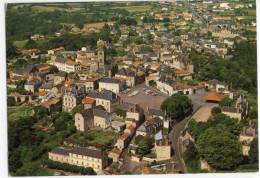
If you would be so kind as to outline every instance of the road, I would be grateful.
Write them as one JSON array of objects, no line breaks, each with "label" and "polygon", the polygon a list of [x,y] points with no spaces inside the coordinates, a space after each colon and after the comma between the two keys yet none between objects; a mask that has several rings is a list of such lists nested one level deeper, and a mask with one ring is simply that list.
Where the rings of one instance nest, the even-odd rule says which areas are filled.
[{"label": "road", "polygon": [[[180,146],[179,141],[180,136],[186,125],[190,117],[188,117],[173,125],[173,127],[170,133],[169,134],[169,138],[172,142],[172,147],[174,151],[173,157],[174,167],[175,170],[181,172],[185,172],[185,165],[182,158]],[[121,170],[122,170],[133,173],[140,173],[143,166],[142,163],[138,163],[131,161],[131,158],[129,157],[128,150],[128,146],[123,152],[121,157],[123,158],[123,164],[121,168]],[[201,106],[212,105],[212,103],[205,103],[204,98],[203,100],[204,96],[208,93],[203,93],[205,94],[201,94],[189,95],[189,97],[192,101],[193,107],[193,111],[195,111]],[[143,95],[141,89],[146,86],[143,85],[139,85],[141,86],[138,86],[132,90],[131,91],[137,90],[137,88],[140,92],[137,97],[130,97],[134,99],[136,98],[140,103],[140,96]],[[146,108],[149,104],[145,103],[142,103],[144,108]],[[157,91],[160,95],[161,96],[167,97]],[[148,102],[149,103],[150,99]]]},{"label": "road", "polygon": [[[174,151],[173,160],[176,163],[175,168],[177,170],[181,172],[185,172],[185,164],[182,158],[182,153],[179,141],[180,136],[186,125],[190,117],[186,117],[186,118],[179,122],[174,124],[170,133],[169,134],[169,138],[172,142],[172,147]],[[208,93],[203,93],[205,94],[201,94],[191,95],[189,96],[192,101],[193,105],[193,111],[196,111],[199,107],[208,105],[210,106],[215,104],[210,103],[206,103],[203,98]]]}]

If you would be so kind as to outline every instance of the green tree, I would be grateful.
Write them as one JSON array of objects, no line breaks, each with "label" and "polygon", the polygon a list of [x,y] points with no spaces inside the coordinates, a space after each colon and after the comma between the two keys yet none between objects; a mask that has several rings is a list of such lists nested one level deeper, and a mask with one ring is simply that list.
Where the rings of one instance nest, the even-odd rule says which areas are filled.
[{"label": "green tree", "polygon": [[174,78],[175,74],[175,70],[172,68],[168,66],[166,66],[164,70],[163,71],[163,72],[166,76],[167,78],[172,79]]},{"label": "green tree", "polygon": [[49,113],[48,109],[41,106],[38,106],[34,107],[34,109],[35,117],[40,120],[41,119],[42,119],[49,114]]},{"label": "green tree", "polygon": [[254,138],[250,145],[249,156],[249,161],[252,163],[258,163],[258,153],[259,155],[258,150],[258,137],[257,137],[255,138]]},{"label": "green tree", "polygon": [[228,131],[233,134],[237,136],[240,134],[241,130],[241,124],[236,120],[224,114],[220,113],[218,114],[217,114],[213,117],[214,118],[210,120],[209,123],[211,127],[215,127],[219,126],[223,127],[224,130]]},{"label": "green tree", "polygon": [[154,80],[150,80],[149,82],[149,86],[154,87],[156,86],[156,82]]},{"label": "green tree", "polygon": [[138,144],[137,153],[141,155],[146,155],[150,153],[152,148],[153,148],[153,144],[154,142],[153,138],[147,137],[145,138]]},{"label": "green tree", "polygon": [[25,45],[24,47],[27,49],[38,48],[38,46],[36,42],[34,41],[35,40],[29,39]]},{"label": "green tree", "polygon": [[67,129],[72,121],[72,116],[68,113],[64,112],[60,112],[62,113],[53,114],[54,126],[56,131],[63,131]]},{"label": "green tree", "polygon": [[226,97],[220,101],[219,104],[221,107],[226,106],[232,106],[232,105],[234,101],[228,97]]},{"label": "green tree", "polygon": [[7,54],[6,53],[7,57],[8,58],[13,58],[19,56],[20,54],[19,50],[16,48],[10,40],[8,40],[6,44],[6,46],[7,52],[6,50]]},{"label": "green tree", "polygon": [[126,116],[126,110],[123,109],[119,107],[120,108],[115,109],[117,110],[115,111],[118,116],[125,118]]},{"label": "green tree", "polygon": [[213,107],[211,111],[212,115],[215,115],[221,113],[221,108],[217,107]]},{"label": "green tree", "polygon": [[84,105],[82,104],[81,104],[77,105],[77,106],[73,108],[71,114],[72,112],[72,116],[73,116],[77,113],[83,110],[84,110]]},{"label": "green tree", "polygon": [[9,171],[13,173],[15,173],[19,167],[20,168],[22,166],[22,162],[21,160],[20,151],[17,149],[11,152],[9,152],[8,161],[9,167]]},{"label": "green tree", "polygon": [[187,146],[185,151],[183,155],[184,160],[186,165],[188,168],[188,172],[191,173],[199,172],[200,168],[199,159],[200,159],[198,151],[193,142],[189,142],[188,146]]},{"label": "green tree", "polygon": [[238,142],[236,137],[231,133],[219,127],[213,127],[208,129],[202,134],[201,135],[198,140],[198,149],[201,156],[201,157],[207,161],[209,165],[218,170],[231,170],[235,168],[239,165],[242,160],[242,151],[241,146]]},{"label": "green tree", "polygon": [[171,119],[178,120],[182,120],[192,112],[192,103],[190,99],[185,95],[181,93],[176,93],[178,94],[173,94],[173,95],[167,98],[163,101],[161,105],[161,109],[164,111],[166,111],[167,117],[168,115]]}]

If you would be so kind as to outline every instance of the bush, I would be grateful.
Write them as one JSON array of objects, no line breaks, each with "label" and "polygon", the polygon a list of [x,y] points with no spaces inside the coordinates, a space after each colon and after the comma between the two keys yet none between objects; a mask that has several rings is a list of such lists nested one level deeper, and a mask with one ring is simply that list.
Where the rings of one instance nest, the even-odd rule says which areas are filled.
[{"label": "bush", "polygon": [[125,110],[121,108],[117,108],[116,111],[115,111],[118,116],[122,117],[126,117],[126,110]]},{"label": "bush", "polygon": [[52,169],[57,169],[69,172],[80,173],[83,175],[96,175],[96,172],[90,167],[84,168],[86,167],[71,165],[66,163],[62,163],[55,161],[50,160],[46,160],[42,163],[45,165],[49,168]]},{"label": "bush", "polygon": [[211,111],[212,116],[213,115],[217,115],[215,114],[221,113],[221,109],[218,107],[213,107]]},{"label": "bush", "polygon": [[149,82],[149,86],[154,87],[156,86],[156,82],[154,80],[150,80]]}]

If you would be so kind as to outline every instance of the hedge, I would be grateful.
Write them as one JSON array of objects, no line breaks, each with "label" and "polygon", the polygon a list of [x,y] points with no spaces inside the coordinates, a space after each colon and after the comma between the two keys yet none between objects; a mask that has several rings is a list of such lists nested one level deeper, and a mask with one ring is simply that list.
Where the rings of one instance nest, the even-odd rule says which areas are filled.
[{"label": "hedge", "polygon": [[85,168],[87,167],[85,167],[73,165],[71,165],[67,163],[62,163],[55,161],[51,160],[47,159],[49,160],[44,160],[43,164],[47,166],[48,168],[53,169],[57,169],[69,172],[77,173],[81,173],[83,175],[96,175],[96,172],[90,167]]}]

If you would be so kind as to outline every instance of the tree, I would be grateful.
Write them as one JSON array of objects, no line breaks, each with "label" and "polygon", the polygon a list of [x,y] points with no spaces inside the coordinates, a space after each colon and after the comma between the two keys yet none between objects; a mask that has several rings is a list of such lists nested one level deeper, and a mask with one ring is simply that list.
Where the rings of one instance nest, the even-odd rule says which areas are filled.
[{"label": "tree", "polygon": [[195,140],[197,140],[201,134],[205,132],[205,130],[209,128],[209,123],[207,122],[196,122],[193,118],[188,124],[188,130],[190,134],[191,132],[191,134]]},{"label": "tree", "polygon": [[168,78],[173,79],[173,78],[175,75],[175,70],[172,68],[168,66],[166,66],[164,70],[163,71],[163,72],[166,76]]},{"label": "tree", "polygon": [[217,115],[215,114],[221,113],[221,108],[217,107],[213,107],[211,111],[212,115]]},{"label": "tree", "polygon": [[156,82],[154,80],[150,80],[149,82],[149,86],[154,87],[156,86]]},{"label": "tree", "polygon": [[235,168],[239,165],[242,160],[242,151],[241,146],[238,142],[236,137],[231,133],[219,127],[213,127],[208,129],[199,137],[198,142],[198,150],[201,157],[207,161],[209,165],[215,169],[220,170],[231,170]]},{"label": "tree", "polygon": [[249,161],[252,163],[258,163],[258,153],[259,155],[258,150],[258,137],[257,137],[255,138],[254,138],[250,145],[249,156]]},{"label": "tree", "polygon": [[14,46],[10,40],[8,40],[6,44],[7,52],[7,58],[12,58],[20,55],[20,53],[16,47]]},{"label": "tree", "polygon": [[105,41],[109,42],[113,41],[112,40],[110,36],[110,28],[108,24],[105,24],[101,30],[100,30],[99,34],[99,38]]},{"label": "tree", "polygon": [[178,121],[183,119],[187,116],[192,112],[192,103],[190,99],[185,95],[181,93],[176,93],[178,94],[173,94],[173,95],[167,98],[163,101],[161,105],[161,109],[164,111],[166,111],[167,116],[170,117],[170,118]]},{"label": "tree", "polygon": [[22,165],[21,157],[20,155],[20,151],[17,149],[11,152],[9,152],[8,160],[9,170],[11,172],[15,173],[19,167],[20,168]]},{"label": "tree", "polygon": [[50,72],[53,73],[58,73],[59,71],[57,67],[55,66],[51,66],[50,68]]},{"label": "tree", "polygon": [[27,42],[24,47],[27,49],[38,48],[38,46],[36,42],[30,38]]},{"label": "tree", "polygon": [[137,153],[143,156],[144,155],[146,155],[150,153],[152,148],[153,148],[154,139],[153,141],[153,139],[149,137],[145,137],[142,141],[139,142],[137,150]]},{"label": "tree", "polygon": [[73,116],[77,113],[78,113],[83,110],[84,110],[84,105],[82,104],[81,104],[77,105],[77,106],[73,108],[71,114],[72,112],[72,116]]},{"label": "tree", "polygon": [[56,131],[59,131],[66,130],[67,126],[67,124],[62,118],[58,118],[60,119],[55,120],[54,125]]},{"label": "tree", "polygon": [[60,131],[65,130],[68,128],[69,124],[72,120],[72,116],[69,113],[63,112],[57,114],[53,114],[54,126],[56,131]]},{"label": "tree", "polygon": [[117,108],[116,111],[115,111],[118,116],[125,118],[126,116],[126,110],[125,110],[121,108]]},{"label": "tree", "polygon": [[188,169],[188,172],[192,173],[194,172],[198,172],[200,170],[199,159],[200,159],[198,151],[193,142],[189,142],[188,146],[187,146],[185,151],[183,155],[184,160],[186,165]]},{"label": "tree", "polygon": [[216,114],[212,119],[208,121],[210,127],[221,127],[225,130],[228,131],[236,136],[238,136],[241,132],[241,124],[236,120],[224,114],[220,113],[218,114]]},{"label": "tree", "polygon": [[226,106],[232,106],[233,102],[233,100],[228,97],[226,97],[220,101],[219,104],[221,107]]},{"label": "tree", "polygon": [[35,118],[36,117],[38,119],[43,119],[47,114],[48,116],[49,112],[47,108],[41,106],[38,106],[34,107]]}]

